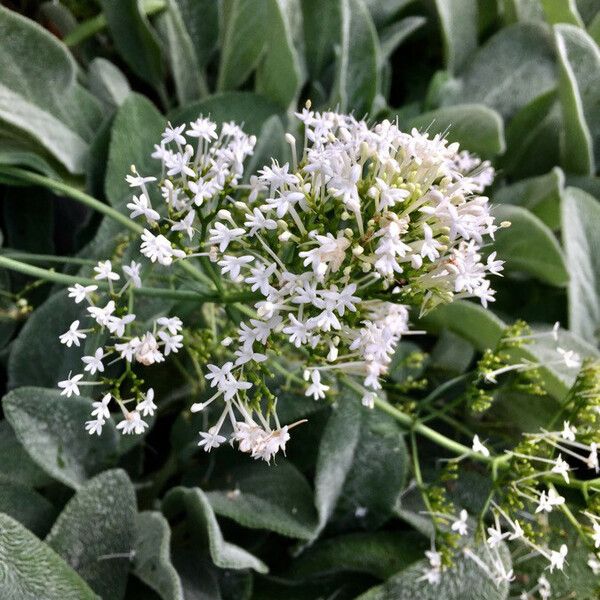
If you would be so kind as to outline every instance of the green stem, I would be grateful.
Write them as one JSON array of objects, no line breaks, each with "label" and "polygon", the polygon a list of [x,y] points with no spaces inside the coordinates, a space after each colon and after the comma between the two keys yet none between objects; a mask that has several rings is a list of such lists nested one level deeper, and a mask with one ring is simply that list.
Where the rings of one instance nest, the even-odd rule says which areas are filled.
[{"label": "green stem", "polygon": [[8,249],[3,249],[0,255],[15,260],[26,262],[34,262],[55,263],[64,264],[85,265],[90,266],[96,264],[96,261],[88,259],[62,256],[39,254],[15,251]]},{"label": "green stem", "polygon": [[[35,278],[65,285],[73,285],[77,283],[84,285],[97,285],[102,291],[109,291],[108,283],[90,278],[70,275],[26,264],[4,256],[0,256],[0,267],[25,274]],[[200,303],[205,302],[216,302],[229,304],[248,300],[249,293],[241,293],[222,296],[214,293],[205,294],[191,290],[178,290],[163,288],[142,287],[132,289],[133,294],[182,300],[192,300]]]},{"label": "green stem", "polygon": [[128,217],[115,209],[109,205],[102,202],[80,190],[62,182],[28,170],[16,167],[2,166],[1,169],[2,174],[8,175],[22,181],[38,185],[53,190],[73,199],[109,217],[118,222],[128,229],[139,234],[143,232],[143,227],[133,221]]},{"label": "green stem", "polygon": [[[0,170],[3,174],[10,176],[22,181],[42,186],[62,194],[75,200],[116,221],[131,231],[137,234],[141,234],[145,228],[133,221],[128,217],[109,205],[102,202],[80,190],[62,182],[18,167],[2,166]],[[212,285],[212,280],[186,260],[176,262],[179,267],[192,277],[202,283]]]},{"label": "green stem", "polygon": [[[107,27],[107,22],[105,14],[102,13],[81,23],[71,31],[68,35],[64,37],[63,41],[66,46],[70,47],[74,46],[91,37],[103,30]],[[142,0],[142,12],[149,16],[166,9],[166,2],[163,0]]]}]

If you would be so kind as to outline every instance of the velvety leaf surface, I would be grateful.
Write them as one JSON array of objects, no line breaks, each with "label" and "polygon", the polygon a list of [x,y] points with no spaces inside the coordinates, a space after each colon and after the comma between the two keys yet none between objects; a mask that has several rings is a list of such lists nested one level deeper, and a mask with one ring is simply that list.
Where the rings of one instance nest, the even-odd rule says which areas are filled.
[{"label": "velvety leaf surface", "polygon": [[115,460],[117,452],[117,442],[116,431],[111,421],[107,421],[101,436],[90,436],[84,429],[85,421],[90,418],[91,400],[83,397],[75,397],[67,398],[55,390],[31,387],[22,387],[7,394],[3,399],[3,406],[6,417],[29,456],[47,473],[54,478],[71,487],[78,488],[90,477],[109,465]]},{"label": "velvety leaf surface", "polygon": [[119,600],[124,597],[125,586],[130,566],[131,553],[134,547],[136,505],[135,492],[127,474],[121,470],[108,470],[85,483],[76,493],[63,510],[46,539],[47,544],[63,557],[70,566],[78,572],[101,597]]},{"label": "velvety leaf surface", "polygon": [[64,562],[62,558],[47,545],[9,516],[0,513],[0,594],[4,600],[52,600],[97,600],[97,596],[79,575]]}]

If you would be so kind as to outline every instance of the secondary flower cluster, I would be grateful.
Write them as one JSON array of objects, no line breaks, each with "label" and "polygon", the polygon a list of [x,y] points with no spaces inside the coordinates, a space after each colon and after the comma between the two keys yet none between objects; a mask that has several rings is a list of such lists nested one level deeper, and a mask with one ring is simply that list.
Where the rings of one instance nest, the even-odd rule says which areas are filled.
[{"label": "secondary flower cluster", "polygon": [[[142,382],[132,370],[131,365],[136,363],[146,366],[162,362],[170,353],[177,353],[182,346],[182,321],[176,317],[160,317],[155,319],[150,330],[136,320],[136,315],[116,303],[129,286],[139,286],[141,265],[132,261],[130,265],[122,267],[127,282],[117,294],[112,286],[122,278],[114,269],[110,261],[102,261],[95,268],[95,279],[108,281],[114,299],[108,300],[98,293],[98,286],[77,284],[67,289],[76,304],[86,303],[85,318],[91,322],[85,328],[79,320],[73,321],[67,331],[60,336],[60,342],[68,347],[85,345],[90,354],[82,356],[83,372],[69,375],[67,379],[58,383],[62,396],[80,395],[81,386],[102,386],[106,392],[99,402],[93,402],[92,419],[86,422],[85,427],[90,434],[100,435],[107,419],[111,417],[109,405],[116,404],[123,417],[116,427],[125,434],[142,434],[149,425],[142,417],[153,416],[156,407],[152,387],[144,392],[140,388]],[[115,378],[106,376],[110,366],[118,362],[124,362],[123,374]],[[102,305],[96,304],[102,299]]]}]

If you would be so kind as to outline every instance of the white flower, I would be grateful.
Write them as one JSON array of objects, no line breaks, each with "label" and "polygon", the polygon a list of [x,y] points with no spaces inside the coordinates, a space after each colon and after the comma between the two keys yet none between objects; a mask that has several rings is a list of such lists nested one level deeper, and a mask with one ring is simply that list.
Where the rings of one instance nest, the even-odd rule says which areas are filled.
[{"label": "white flower", "polygon": [[84,374],[77,374],[72,377],[69,373],[69,377],[65,380],[58,382],[58,387],[62,388],[61,395],[65,395],[69,397],[73,395],[79,396],[80,394],[78,383],[82,378]]},{"label": "white flower", "polygon": [[162,143],[165,144],[169,143],[173,141],[178,144],[182,145],[186,143],[185,136],[181,135],[185,128],[185,124],[181,125],[177,127],[174,127],[169,123],[168,127],[165,130],[162,135]]},{"label": "white flower", "polygon": [[168,266],[172,264],[174,258],[184,258],[186,253],[178,249],[173,248],[169,240],[161,234],[155,236],[145,228],[142,235],[141,253],[153,262],[158,262],[164,266]]},{"label": "white flower", "polygon": [[99,436],[101,435],[103,427],[106,421],[100,417],[95,420],[89,420],[85,422],[85,430],[91,435],[95,434]]},{"label": "white flower", "polygon": [[132,362],[135,353],[141,342],[139,338],[135,337],[133,339],[123,343],[115,343],[115,350],[120,353],[121,358],[123,358],[129,362]]},{"label": "white flower", "polygon": [[112,398],[111,393],[104,395],[101,401],[92,403],[93,411],[92,409],[91,415],[97,417],[98,420],[102,419],[103,421],[110,418],[110,412],[108,406]]},{"label": "white flower", "polygon": [[486,457],[490,457],[490,453],[489,451],[480,440],[478,435],[475,435],[473,439],[472,448],[473,452],[475,452],[481,454]]},{"label": "white flower", "polygon": [[139,411],[135,410],[130,412],[125,411],[125,418],[117,424],[116,428],[122,431],[123,434],[130,434],[134,433],[138,435],[142,434],[148,426],[146,422],[142,420]]},{"label": "white flower", "polygon": [[60,342],[70,348],[73,344],[79,347],[80,345],[80,339],[86,339],[86,334],[81,330],[79,330],[80,320],[75,320],[70,324],[68,331],[60,335],[59,338]]},{"label": "white flower", "polygon": [[259,231],[262,230],[272,231],[278,228],[275,220],[266,217],[262,211],[257,208],[254,208],[251,214],[247,215],[244,225],[249,228],[248,235],[253,236]]},{"label": "white flower", "polygon": [[211,428],[208,432],[200,432],[200,435],[202,438],[200,442],[198,442],[198,446],[203,447],[204,450],[208,452],[213,448],[219,447],[222,443],[226,441],[226,438],[218,433],[215,428]]},{"label": "white flower", "polygon": [[209,372],[205,377],[210,383],[211,387],[221,386],[225,384],[230,374],[233,367],[233,362],[227,362],[221,367],[211,364],[207,365]]},{"label": "white flower", "polygon": [[106,279],[110,281],[116,281],[120,279],[120,277],[117,273],[112,271],[112,266],[111,261],[107,260],[105,261],[101,261],[94,267],[94,271],[97,273],[93,279],[100,280]]},{"label": "white flower", "polygon": [[569,478],[568,474],[570,470],[569,464],[563,460],[561,455],[559,454],[551,470],[554,473],[556,473],[562,476],[567,484],[569,483]]},{"label": "white flower", "polygon": [[317,369],[313,369],[310,376],[311,380],[311,385],[306,389],[305,396],[312,396],[314,400],[322,399],[325,398],[325,393],[330,389],[329,386],[325,385],[321,383],[321,378],[320,373]]},{"label": "white flower", "polygon": [[107,319],[106,325],[109,331],[119,337],[123,336],[125,331],[126,326],[133,322],[137,316],[134,314],[129,314],[122,317],[115,317],[111,315]]},{"label": "white flower", "polygon": [[575,441],[576,437],[577,429],[573,426],[570,425],[569,421],[564,421],[563,425],[563,429],[561,433],[562,438],[568,441]]},{"label": "white flower", "polygon": [[496,547],[503,540],[511,534],[508,532],[502,532],[500,525],[498,524],[494,527],[488,527],[487,530],[488,533],[487,544],[492,548]]},{"label": "white flower", "polygon": [[181,331],[183,324],[180,318],[176,317],[161,317],[156,320],[157,325],[165,328],[173,335],[175,335]]},{"label": "white flower", "polygon": [[110,300],[104,308],[93,306],[88,307],[87,310],[91,317],[102,327],[107,326],[110,320],[110,318],[116,307],[114,301]]},{"label": "white flower", "polygon": [[569,368],[574,368],[578,369],[581,367],[582,363],[581,357],[575,352],[571,350],[566,350],[558,346],[557,352],[561,355],[565,365]]},{"label": "white flower", "polygon": [[217,139],[218,137],[216,130],[216,123],[213,122],[206,118],[199,118],[195,121],[190,123],[191,129],[187,130],[186,134],[191,137],[195,137],[209,142],[213,139]]},{"label": "white flower", "polygon": [[98,347],[93,356],[83,356],[81,360],[85,364],[84,371],[88,371],[92,376],[97,372],[104,372],[104,366],[102,362],[104,355],[104,351],[102,347]]},{"label": "white flower", "polygon": [[132,260],[129,266],[125,265],[123,267],[123,271],[126,276],[132,283],[135,288],[139,288],[142,287],[141,276],[140,278],[141,263],[138,263]]},{"label": "white flower", "polygon": [[145,417],[149,416],[153,416],[155,411],[157,407],[154,403],[154,392],[153,388],[149,388],[146,393],[144,400],[137,405],[136,409],[141,415]]},{"label": "white flower", "polygon": [[70,298],[74,298],[75,303],[78,304],[84,300],[89,300],[90,294],[98,289],[97,285],[84,286],[78,283],[68,288],[69,296]]},{"label": "white flower", "polygon": [[236,281],[240,275],[240,270],[254,260],[254,256],[240,256],[240,257],[228,255],[224,255],[222,260],[218,261],[218,265],[221,266],[221,270],[223,274],[229,273],[232,280]]},{"label": "white flower", "polygon": [[148,332],[143,335],[135,349],[135,358],[137,362],[147,366],[164,361],[163,354],[160,352],[157,340],[152,333]]},{"label": "white flower", "polygon": [[377,396],[378,395],[373,392],[368,392],[362,397],[361,402],[363,406],[370,409],[374,409],[375,403],[376,398],[377,400]]},{"label": "white flower", "polygon": [[153,224],[160,220],[160,214],[152,208],[149,198],[144,194],[140,194],[139,197],[134,195],[133,197],[133,201],[127,204],[127,208],[131,211],[130,216],[131,219],[135,219],[139,216],[144,216],[149,224]]},{"label": "white flower", "polygon": [[457,532],[461,536],[467,535],[468,531],[468,526],[467,522],[468,518],[468,514],[466,510],[462,509],[459,516],[451,525],[451,530]]},{"label": "white flower", "polygon": [[136,173],[135,175],[127,175],[126,180],[130,187],[144,187],[146,183],[150,183],[156,181],[156,177],[151,176],[149,177],[143,177]]},{"label": "white flower", "polygon": [[180,221],[174,223],[171,227],[171,231],[181,231],[185,232],[188,236],[190,240],[193,238],[194,232],[193,223],[195,219],[195,212],[192,210],[190,210],[185,217],[185,218]]},{"label": "white flower", "polygon": [[563,543],[558,551],[551,550],[550,555],[550,564],[549,566],[550,572],[553,572],[555,568],[562,571],[563,569],[568,550],[567,546]]},{"label": "white flower", "polygon": [[306,323],[299,320],[291,313],[289,316],[290,323],[288,326],[284,327],[282,331],[289,336],[289,340],[294,346],[298,348],[309,340],[309,333],[310,331]]},{"label": "white flower", "polygon": [[164,331],[159,331],[157,335],[164,344],[164,355],[167,356],[172,352],[177,353],[179,349],[183,346],[183,335],[171,335]]},{"label": "white flower", "polygon": [[219,245],[220,252],[224,252],[232,241],[238,239],[246,233],[244,229],[240,228],[229,229],[224,223],[216,222],[213,228],[209,230],[209,244]]}]

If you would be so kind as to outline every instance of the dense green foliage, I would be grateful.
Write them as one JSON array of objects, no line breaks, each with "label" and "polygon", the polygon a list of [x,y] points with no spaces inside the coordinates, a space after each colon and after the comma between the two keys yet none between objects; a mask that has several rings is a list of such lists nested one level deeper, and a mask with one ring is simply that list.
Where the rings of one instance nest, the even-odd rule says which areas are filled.
[{"label": "dense green foliage", "polygon": [[[397,119],[402,128],[446,132],[449,139],[493,162],[498,174],[489,193],[498,219],[513,224],[497,233],[494,249],[507,264],[504,278],[494,282],[498,297],[489,311],[464,300],[438,309],[414,324],[428,333],[400,344],[386,388],[390,403],[469,448],[475,431],[499,453],[518,444],[522,432],[551,426],[578,373],[555,362],[547,337],[518,349],[519,356],[539,363],[540,394],[527,396],[511,376],[491,391],[493,406],[481,415],[472,409],[472,374],[483,351],[496,348],[507,327],[522,318],[541,331],[561,321],[560,347],[598,359],[600,318],[600,3],[594,0],[95,0],[54,2],[14,1],[0,7],[0,255],[61,273],[88,277],[95,261],[119,254],[129,232],[123,224],[76,200],[77,189],[124,213],[131,192],[124,178],[133,162],[144,175],[158,168],[149,156],[168,119],[175,125],[203,114],[219,122],[234,120],[259,139],[251,170],[271,156],[289,159],[282,133],[294,126],[290,115],[308,99],[320,110],[332,107],[374,120]],[[4,394],[0,435],[0,597],[7,600],[77,598],[189,600],[298,599],[508,599],[508,585],[494,586],[470,560],[460,559],[433,591],[419,580],[431,526],[415,493],[414,454],[405,426],[383,411],[366,411],[345,387],[333,403],[305,398],[291,379],[278,372],[268,384],[278,393],[280,418],[287,423],[305,418],[283,456],[270,466],[224,447],[208,455],[195,446],[203,417],[187,410],[202,391],[198,378],[184,379],[179,361],[169,360],[146,376],[160,400],[158,416],[144,438],[118,438],[111,421],[100,438],[83,430],[91,400],[60,397],[55,387],[86,351],[68,351],[57,339],[79,315],[60,284],[11,270],[0,261],[0,376]],[[452,500],[476,515],[493,484],[485,467],[465,460],[446,490]],[[558,590],[582,600],[596,598],[600,583],[586,566],[587,549],[574,542],[566,571],[549,577]],[[418,446],[424,480],[436,481],[450,452],[419,437]],[[205,330],[210,324],[210,304],[170,300],[187,322]],[[528,565],[530,579],[519,578],[515,589],[530,589],[545,565]],[[152,316],[165,301],[148,297],[138,310]],[[563,522],[550,524],[559,540],[563,538]]]}]

